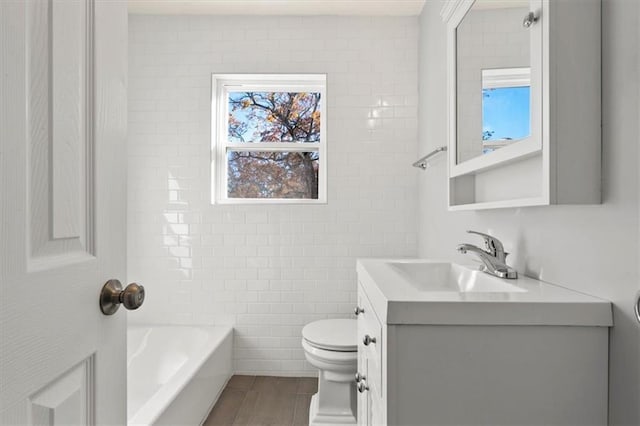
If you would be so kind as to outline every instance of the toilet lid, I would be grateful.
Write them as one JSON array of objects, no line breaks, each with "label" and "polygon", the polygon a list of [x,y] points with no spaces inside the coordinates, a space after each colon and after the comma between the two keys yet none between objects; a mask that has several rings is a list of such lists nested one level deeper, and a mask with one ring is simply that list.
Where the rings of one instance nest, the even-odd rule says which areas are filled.
[{"label": "toilet lid", "polygon": [[320,349],[346,352],[357,351],[357,331],[356,320],[350,319],[328,319],[316,321],[306,325],[302,331],[302,336],[309,344]]}]

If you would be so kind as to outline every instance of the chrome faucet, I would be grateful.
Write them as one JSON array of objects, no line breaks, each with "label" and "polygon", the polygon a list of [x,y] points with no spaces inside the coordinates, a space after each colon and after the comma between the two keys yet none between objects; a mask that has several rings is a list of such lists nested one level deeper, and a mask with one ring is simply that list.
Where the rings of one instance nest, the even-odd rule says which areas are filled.
[{"label": "chrome faucet", "polygon": [[484,264],[481,269],[485,272],[500,278],[513,279],[517,279],[517,271],[506,264],[506,258],[508,254],[504,251],[503,244],[496,238],[487,234],[469,230],[468,233],[482,236],[484,239],[486,250],[481,249],[474,245],[468,244],[461,244],[457,246],[457,251],[463,254],[468,252],[472,252],[476,254]]}]

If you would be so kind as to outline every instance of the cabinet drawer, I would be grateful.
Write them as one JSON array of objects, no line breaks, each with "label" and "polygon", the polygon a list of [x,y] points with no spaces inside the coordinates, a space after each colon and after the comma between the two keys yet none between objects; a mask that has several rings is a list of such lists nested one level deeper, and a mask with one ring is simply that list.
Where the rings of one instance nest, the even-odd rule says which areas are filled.
[{"label": "cabinet drawer", "polygon": [[[360,289],[358,296],[358,306],[364,310],[358,316],[357,326],[358,350],[368,361],[368,373],[367,382],[371,384],[380,392],[382,391],[382,348],[383,344],[382,327],[369,301],[364,292]],[[371,341],[365,342],[367,338]]]}]

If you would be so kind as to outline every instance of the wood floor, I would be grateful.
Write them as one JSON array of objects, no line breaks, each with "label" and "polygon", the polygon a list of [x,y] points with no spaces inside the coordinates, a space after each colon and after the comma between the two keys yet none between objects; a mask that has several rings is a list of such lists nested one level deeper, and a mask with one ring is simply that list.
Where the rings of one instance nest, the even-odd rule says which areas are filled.
[{"label": "wood floor", "polygon": [[267,426],[308,426],[309,406],[312,395],[317,392],[317,378],[250,376],[234,375],[229,381],[209,416],[202,426],[229,426],[234,425]]}]

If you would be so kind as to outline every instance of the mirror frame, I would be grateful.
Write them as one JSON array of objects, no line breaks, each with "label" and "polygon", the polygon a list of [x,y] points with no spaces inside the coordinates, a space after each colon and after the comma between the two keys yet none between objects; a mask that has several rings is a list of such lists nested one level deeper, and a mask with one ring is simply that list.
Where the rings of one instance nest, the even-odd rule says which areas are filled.
[{"label": "mirror frame", "polygon": [[[535,25],[531,26],[530,49],[531,87],[537,90],[531,90],[531,136],[527,139],[484,155],[473,158],[458,164],[457,157],[457,28],[477,0],[448,0],[441,12],[441,16],[447,27],[447,120],[448,126],[447,135],[449,151],[449,178],[476,173],[505,165],[538,154],[543,148],[542,109],[543,82],[542,77],[542,50],[543,42],[541,25]],[[530,9],[535,10],[540,0],[530,0]]]}]

